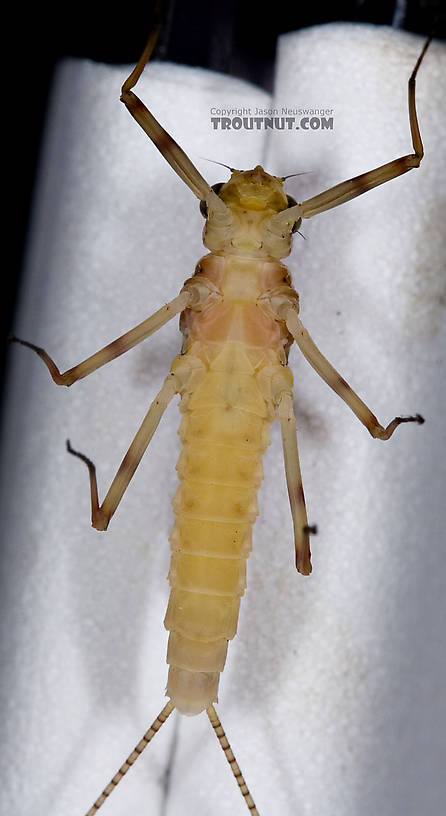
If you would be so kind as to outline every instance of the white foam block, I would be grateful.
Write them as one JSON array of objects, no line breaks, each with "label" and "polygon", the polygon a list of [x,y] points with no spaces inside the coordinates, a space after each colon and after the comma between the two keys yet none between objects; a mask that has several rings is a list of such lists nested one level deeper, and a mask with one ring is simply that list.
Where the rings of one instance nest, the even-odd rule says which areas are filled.
[{"label": "white foam block", "polygon": [[[279,431],[273,428],[248,574],[248,590],[221,683],[219,712],[261,813],[312,816],[439,813],[446,794],[440,756],[445,727],[444,700],[444,473],[444,230],[440,203],[444,188],[444,114],[440,98],[445,49],[433,43],[419,72],[417,102],[426,155],[420,169],[303,225],[289,263],[301,300],[301,317],[319,346],[384,423],[398,413],[423,413],[425,426],[402,426],[388,444],[374,440],[296,351],[292,353],[302,466],[310,521],[318,524],[311,579],[296,575]],[[180,345],[176,320],[139,347],[68,390],[55,388],[36,356],[15,346],[3,456],[2,519],[4,524],[3,667],[2,812],[50,816],[85,813],[163,705],[166,638],[162,623],[168,596],[170,502],[176,486],[178,414],[171,405],[106,535],[90,529],[88,481],[85,466],[65,454],[65,439],[95,459],[102,496]],[[173,298],[203,252],[198,204],[116,100],[126,70],[70,61],[61,67],[53,95],[17,334],[45,347],[65,370]],[[383,28],[341,25],[312,29],[280,38],[275,99],[245,83],[200,70],[152,63],[140,83],[138,92],[211,183],[227,178],[226,170],[199,160],[204,156],[246,169],[260,162],[276,174],[313,171],[288,183],[289,193],[299,200],[410,151],[406,82],[421,48],[422,39]],[[244,813],[244,805],[205,717],[171,719],[104,807],[104,816]],[[210,107],[266,107],[333,108],[333,131],[214,131],[210,124]],[[172,768],[166,793],[166,768]]]}]

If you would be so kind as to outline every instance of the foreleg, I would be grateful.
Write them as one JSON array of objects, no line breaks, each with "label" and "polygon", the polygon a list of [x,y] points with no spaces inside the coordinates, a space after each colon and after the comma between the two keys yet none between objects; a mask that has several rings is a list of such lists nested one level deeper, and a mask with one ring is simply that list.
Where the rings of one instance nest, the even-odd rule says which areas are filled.
[{"label": "foreleg", "polygon": [[415,90],[417,73],[432,38],[428,38],[416,63],[408,82],[408,98],[409,120],[413,152],[393,160],[381,166],[336,185],[322,192],[317,195],[281,212],[270,219],[270,229],[274,232],[279,233],[281,229],[289,228],[303,218],[310,218],[320,213],[342,204],[374,188],[415,168],[419,167],[424,154],[423,146],[417,118]]},{"label": "foreleg", "polygon": [[154,49],[158,35],[158,27],[154,27],[143,52],[137,64],[122,86],[120,99],[175,172],[199,200],[205,200],[214,218],[223,225],[231,223],[231,214],[226,206],[202,176],[183,150],[157,120],[136,94],[132,90],[137,83]]}]

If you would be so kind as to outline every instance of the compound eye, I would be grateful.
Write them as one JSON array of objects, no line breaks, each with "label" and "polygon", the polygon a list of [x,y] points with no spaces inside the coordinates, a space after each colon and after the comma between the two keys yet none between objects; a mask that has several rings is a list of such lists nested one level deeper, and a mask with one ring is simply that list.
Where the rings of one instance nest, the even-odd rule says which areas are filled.
[{"label": "compound eye", "polygon": [[302,218],[299,218],[293,225],[291,232],[292,234],[298,232],[299,228],[300,227],[302,222]]},{"label": "compound eye", "polygon": [[[288,209],[289,208],[296,206],[297,204],[296,200],[292,197],[288,195],[287,196]],[[291,231],[292,234],[298,231],[302,219],[298,219],[294,224]]]},{"label": "compound eye", "polygon": [[[199,205],[202,216],[206,219],[207,219],[208,215],[208,208],[207,204],[205,200],[201,200]],[[221,183],[217,183],[213,185],[212,185],[211,189],[218,195],[224,183],[222,181]]]}]

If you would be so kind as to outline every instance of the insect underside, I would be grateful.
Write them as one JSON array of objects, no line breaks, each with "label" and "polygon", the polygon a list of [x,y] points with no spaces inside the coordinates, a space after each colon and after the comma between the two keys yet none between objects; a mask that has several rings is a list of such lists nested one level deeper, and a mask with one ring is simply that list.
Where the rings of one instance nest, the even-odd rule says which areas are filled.
[{"label": "insect underside", "polygon": [[414,152],[296,204],[283,190],[284,179],[268,174],[259,166],[247,171],[232,170],[230,180],[211,189],[187,157],[132,91],[154,46],[152,37],[135,69],[124,84],[121,99],[183,181],[200,200],[206,221],[202,240],[210,253],[203,257],[177,297],[144,322],[64,374],[44,350],[22,340],[43,358],[56,384],[70,385],[139,343],[179,313],[183,345],[133,441],[101,505],[98,496],[95,465],[68,443],[68,450],[86,463],[90,478],[93,527],[105,531],[172,397],[180,395],[182,451],[177,466],[180,483],[173,501],[175,520],[171,535],[170,596],[164,624],[169,631],[167,705],[88,813],[96,812],[174,708],[189,716],[206,710],[251,813],[258,813],[228,744],[214,707],[230,641],[236,634],[240,602],[246,586],[246,562],[251,549],[251,532],[257,513],[257,491],[262,479],[262,456],[269,442],[269,425],[277,415],[280,419],[287,484],[293,521],[297,569],[306,576],[311,572],[310,535],[300,472],[293,405],[293,377],[286,360],[293,340],[320,376],[337,392],[375,438],[387,440],[401,422],[423,422],[421,416],[397,417],[385,428],[320,352],[299,319],[299,302],[286,267],[281,261],[291,250],[292,234],[303,220],[340,204],[419,165],[423,155],[415,108],[415,77],[428,44],[423,49],[409,81],[409,115]]}]

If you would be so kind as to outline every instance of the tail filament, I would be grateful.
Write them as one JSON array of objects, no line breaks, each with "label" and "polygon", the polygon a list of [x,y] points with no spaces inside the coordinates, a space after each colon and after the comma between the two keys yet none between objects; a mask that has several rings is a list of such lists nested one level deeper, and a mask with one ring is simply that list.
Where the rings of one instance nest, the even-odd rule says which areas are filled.
[{"label": "tail filament", "polygon": [[228,741],[224,730],[213,705],[206,709],[206,712],[227,760],[251,815],[252,816],[260,816],[257,810],[242,773],[236,761],[233,753]]},{"label": "tail filament", "polygon": [[174,709],[175,708],[170,700],[163,709],[123,764],[92,806],[86,816],[94,816],[102,805],[143,751]]}]

